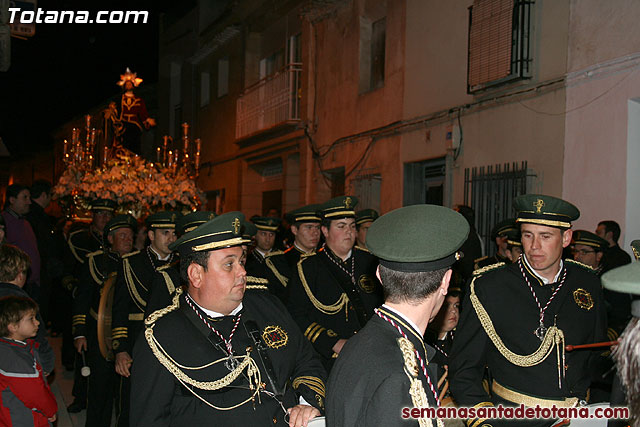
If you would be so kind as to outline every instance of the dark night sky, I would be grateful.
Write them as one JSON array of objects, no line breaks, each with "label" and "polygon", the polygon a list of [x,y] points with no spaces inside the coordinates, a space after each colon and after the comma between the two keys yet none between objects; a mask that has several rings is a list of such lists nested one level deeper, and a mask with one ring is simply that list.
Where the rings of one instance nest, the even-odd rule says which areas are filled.
[{"label": "dark night sky", "polygon": [[12,155],[22,155],[52,147],[51,132],[74,116],[84,114],[89,108],[119,93],[121,89],[115,84],[127,66],[145,80],[143,85],[158,82],[158,28],[162,13],[180,14],[185,3],[172,1],[129,0],[104,1],[68,0],[62,1],[40,0],[37,7],[47,10],[88,10],[94,13],[98,10],[149,10],[148,24],[36,24],[36,36],[26,40],[11,38],[11,67],[8,72],[0,74],[0,135]]}]

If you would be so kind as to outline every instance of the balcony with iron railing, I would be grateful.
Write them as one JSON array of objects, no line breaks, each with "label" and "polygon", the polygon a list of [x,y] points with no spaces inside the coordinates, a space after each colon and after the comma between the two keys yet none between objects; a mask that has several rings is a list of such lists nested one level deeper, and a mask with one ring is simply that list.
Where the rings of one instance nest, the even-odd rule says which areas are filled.
[{"label": "balcony with iron railing", "polygon": [[236,102],[236,139],[243,139],[261,132],[278,127],[284,124],[296,123],[300,121],[300,95],[302,63],[290,63],[277,72],[260,80],[255,84],[245,89]]}]

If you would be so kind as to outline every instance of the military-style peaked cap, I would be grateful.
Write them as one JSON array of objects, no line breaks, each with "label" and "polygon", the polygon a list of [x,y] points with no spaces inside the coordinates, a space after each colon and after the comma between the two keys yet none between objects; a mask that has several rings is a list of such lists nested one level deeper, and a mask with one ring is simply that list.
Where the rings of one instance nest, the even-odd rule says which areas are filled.
[{"label": "military-style peaked cap", "polygon": [[244,220],[246,221],[243,221],[243,227],[242,232],[243,238],[249,241],[257,234],[257,228],[252,222],[248,221]]},{"label": "military-style peaked cap", "polygon": [[566,201],[551,196],[534,194],[528,194],[517,197],[513,202],[514,209],[518,212],[516,222],[519,223],[529,223],[560,228],[571,228],[571,222],[577,220],[580,215],[578,208]]},{"label": "military-style peaked cap", "polygon": [[[637,261],[611,270],[602,275],[601,280],[604,288],[617,292],[623,293],[640,295],[640,262]],[[633,301],[631,310],[634,317],[640,317],[640,300]]]},{"label": "military-style peaked cap", "polygon": [[609,244],[606,240],[591,232],[584,230],[575,230],[573,233],[572,244],[577,244],[589,246],[594,248],[599,251],[603,251],[608,248]]},{"label": "military-style peaked cap", "polygon": [[358,200],[355,196],[342,196],[331,199],[320,206],[320,213],[323,219],[356,218],[355,210],[355,206],[357,206]]},{"label": "military-style peaked cap", "polygon": [[90,207],[91,205],[91,210],[100,210],[114,212],[117,206],[117,205],[116,201],[108,199],[96,199],[91,202]]},{"label": "military-style peaked cap", "polygon": [[500,236],[503,237],[507,235],[511,230],[517,230],[520,228],[516,224],[516,218],[509,218],[504,220],[497,223],[491,231],[491,235],[492,239],[494,239]]},{"label": "military-style peaked cap", "polygon": [[278,228],[281,222],[281,219],[273,217],[256,217],[251,219],[254,223],[258,230],[268,231],[275,232]]},{"label": "military-style peaked cap", "polygon": [[465,218],[460,214],[451,209],[435,205],[413,205],[394,210],[378,218],[369,229],[366,240],[367,248],[380,259],[380,264],[393,270],[408,272],[420,272],[431,271],[451,266],[459,257],[458,250],[468,237],[470,228]]},{"label": "military-style peaked cap", "polygon": [[314,222],[320,222],[321,218],[318,212],[320,205],[318,204],[313,204],[304,206],[294,210],[286,214],[287,221],[292,224],[297,222],[301,223]]},{"label": "military-style peaked cap", "polygon": [[181,213],[173,211],[160,211],[162,212],[157,212],[148,216],[145,220],[147,227],[151,229],[155,228],[172,229],[176,227],[176,221],[182,216]]},{"label": "military-style peaked cap", "polygon": [[501,234],[507,238],[507,244],[511,246],[522,246],[521,239],[521,234],[519,229],[510,229],[505,232]]},{"label": "military-style peaked cap", "polygon": [[372,222],[376,220],[379,216],[379,214],[376,210],[372,209],[363,209],[365,210],[361,210],[356,213],[356,225],[360,225],[368,222]]},{"label": "military-style peaked cap", "polygon": [[124,214],[122,215],[118,215],[111,219],[106,225],[104,229],[104,234],[105,240],[109,233],[118,229],[127,227],[132,229],[135,232],[137,228],[137,222],[134,217],[128,214]]},{"label": "military-style peaked cap", "polygon": [[250,242],[242,236],[242,226],[245,219],[241,212],[230,212],[219,216],[201,225],[195,229],[183,235],[169,246],[172,251],[177,249],[181,256],[196,252],[200,252],[214,250],[246,244]]},{"label": "military-style peaked cap", "polygon": [[176,224],[176,234],[180,236],[185,233],[189,232],[195,229],[199,226],[212,219],[216,216],[214,212],[208,211],[198,211],[194,212],[191,212],[177,219]]}]

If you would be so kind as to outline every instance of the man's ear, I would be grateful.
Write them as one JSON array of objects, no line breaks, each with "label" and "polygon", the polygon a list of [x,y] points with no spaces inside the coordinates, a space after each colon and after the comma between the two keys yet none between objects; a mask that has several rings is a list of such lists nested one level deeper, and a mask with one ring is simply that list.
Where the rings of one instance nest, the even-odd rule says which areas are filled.
[{"label": "man's ear", "polygon": [[110,245],[112,246],[113,244],[113,236],[110,232],[107,236],[107,239]]},{"label": "man's ear", "polygon": [[147,235],[148,237],[150,242],[154,242],[155,236],[154,230],[150,229],[147,231]]},{"label": "man's ear", "polygon": [[563,248],[565,248],[570,245],[570,244],[572,240],[573,230],[569,229],[566,229],[562,234],[562,242]]},{"label": "man's ear", "polygon": [[322,225],[321,228],[322,234],[324,235],[325,239],[326,239],[329,233],[329,229],[326,226]]},{"label": "man's ear", "polygon": [[189,265],[187,271],[187,275],[191,286],[195,288],[200,288],[202,285],[204,272],[204,268],[200,265],[194,262]]},{"label": "man's ear", "polygon": [[445,296],[447,295],[450,282],[452,275],[452,270],[453,269],[449,268],[443,277],[440,284],[439,291]]},{"label": "man's ear", "polygon": [[382,282],[380,274],[380,265],[378,265],[376,269],[376,276],[378,279],[381,284]]}]

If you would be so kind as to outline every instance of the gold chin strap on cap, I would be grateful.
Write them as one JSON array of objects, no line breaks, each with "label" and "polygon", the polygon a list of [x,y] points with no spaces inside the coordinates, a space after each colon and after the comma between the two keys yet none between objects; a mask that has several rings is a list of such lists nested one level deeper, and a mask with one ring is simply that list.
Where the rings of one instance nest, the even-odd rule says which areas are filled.
[{"label": "gold chin strap on cap", "polygon": [[517,366],[524,367],[529,367],[537,365],[544,361],[553,351],[554,343],[556,348],[558,369],[558,387],[561,388],[561,382],[565,374],[565,341],[563,331],[555,326],[551,326],[547,331],[538,349],[533,353],[529,355],[521,355],[514,353],[507,348],[497,333],[489,315],[479,300],[475,292],[475,281],[477,277],[474,277],[470,286],[470,299],[480,322],[486,333],[500,353],[511,363]]},{"label": "gold chin strap on cap", "polygon": [[[250,348],[244,356],[232,356],[239,362],[238,366],[225,376],[215,381],[202,382],[194,379],[185,374],[185,370],[199,370],[207,368],[216,364],[228,361],[227,357],[213,361],[205,365],[193,367],[181,365],[172,358],[160,344],[154,336],[155,322],[165,315],[179,308],[179,298],[182,293],[182,288],[176,288],[176,292],[171,305],[152,313],[145,321],[145,338],[153,353],[159,361],[183,386],[204,403],[217,410],[232,410],[252,400],[259,395],[262,386],[261,375],[258,367],[250,355]],[[195,388],[211,391],[218,390],[228,386],[240,376],[245,371],[252,393],[248,398],[238,404],[228,407],[217,407],[196,393]]]}]

